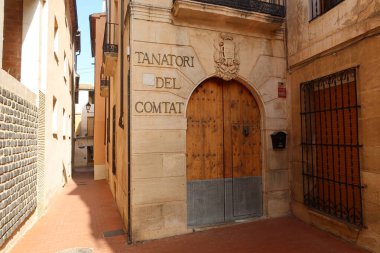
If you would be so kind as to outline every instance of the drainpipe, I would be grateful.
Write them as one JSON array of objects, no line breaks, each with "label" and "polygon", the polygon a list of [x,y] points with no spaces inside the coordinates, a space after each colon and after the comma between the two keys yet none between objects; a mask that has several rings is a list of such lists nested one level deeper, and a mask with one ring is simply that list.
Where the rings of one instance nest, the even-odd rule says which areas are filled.
[{"label": "drainpipe", "polygon": [[[128,8],[129,17],[128,25],[129,41],[128,46],[130,47],[127,53],[128,53],[128,58],[127,58],[129,62],[128,69],[128,81],[127,85],[128,115],[127,130],[128,138],[128,244],[132,244],[131,217],[131,108],[131,75],[130,71],[131,65],[130,67],[131,37],[131,20],[132,22],[131,14],[131,10],[130,3],[129,1]],[[122,6],[122,9],[124,9],[124,6]]]},{"label": "drainpipe", "polygon": [[120,105],[119,126],[120,128],[124,129],[124,0],[122,0],[120,10],[121,8],[120,23],[120,50],[121,48],[120,57]]}]

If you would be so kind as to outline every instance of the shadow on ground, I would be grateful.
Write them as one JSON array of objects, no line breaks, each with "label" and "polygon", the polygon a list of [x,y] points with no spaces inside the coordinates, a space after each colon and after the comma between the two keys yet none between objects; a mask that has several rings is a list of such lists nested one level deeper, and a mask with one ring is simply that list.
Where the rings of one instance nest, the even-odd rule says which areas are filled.
[{"label": "shadow on ground", "polygon": [[[89,226],[93,240],[92,247],[95,252],[126,252],[126,247],[127,235],[118,233],[123,230],[123,223],[115,202],[106,180],[93,180],[93,170],[84,168],[74,170],[73,175],[73,181],[76,185],[76,187],[70,191],[69,196],[78,196],[86,206],[87,211],[87,215],[78,214],[75,224],[86,223]],[[109,237],[105,237],[104,234],[112,235]]]},{"label": "shadow on ground", "polygon": [[138,245],[130,246],[127,252],[140,253],[243,253],[363,253],[368,252],[353,245],[337,238],[325,232],[321,231],[302,222],[293,217],[284,217],[275,219],[263,220],[205,231],[177,237],[163,239],[149,242]]},{"label": "shadow on ground", "polygon": [[55,198],[48,212],[27,234],[16,246],[11,253],[22,253],[26,252],[47,253],[57,252],[72,248],[90,248],[97,253],[119,252],[136,253],[279,253],[362,253],[367,252],[329,234],[306,224],[292,217],[262,220],[249,223],[234,225],[191,234],[131,245],[126,244],[127,239],[125,234],[105,238],[103,233],[122,229],[123,223],[106,180],[93,181],[93,174],[91,170],[84,169],[73,172],[73,180],[69,179],[67,185]]}]

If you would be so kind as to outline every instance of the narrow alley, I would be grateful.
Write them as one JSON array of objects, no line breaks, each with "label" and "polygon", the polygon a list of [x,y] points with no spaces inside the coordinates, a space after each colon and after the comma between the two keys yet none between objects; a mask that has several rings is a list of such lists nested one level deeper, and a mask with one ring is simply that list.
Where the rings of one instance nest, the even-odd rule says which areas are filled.
[{"label": "narrow alley", "polygon": [[125,235],[116,236],[111,238],[105,238],[102,233],[123,229],[122,221],[111,193],[105,180],[101,180],[97,181],[93,180],[93,171],[85,168],[82,168],[73,174],[73,179],[69,179],[68,183],[56,196],[48,210],[46,215],[41,218],[37,223],[19,242],[11,252],[14,253],[20,252],[47,253],[58,252],[66,249],[75,248],[90,248],[99,253],[124,252],[126,239]]},{"label": "narrow alley", "polygon": [[380,253],[380,70],[380,0],[0,0],[0,253],[315,253]]}]

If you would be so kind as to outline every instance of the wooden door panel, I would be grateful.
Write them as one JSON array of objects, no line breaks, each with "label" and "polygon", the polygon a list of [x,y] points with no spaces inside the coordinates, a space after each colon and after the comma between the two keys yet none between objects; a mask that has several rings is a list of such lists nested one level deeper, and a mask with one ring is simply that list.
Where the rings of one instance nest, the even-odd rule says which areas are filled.
[{"label": "wooden door panel", "polygon": [[226,210],[230,210],[231,217],[227,218],[231,220],[243,217],[262,216],[262,204],[261,149],[260,114],[258,106],[253,96],[245,87],[234,81],[225,84],[223,88],[224,111],[225,119],[224,117],[225,155],[225,178],[232,178],[231,183],[227,186],[231,188],[227,190],[231,195],[230,200],[226,202]]},{"label": "wooden door panel", "polygon": [[242,218],[262,215],[261,149],[260,114],[258,106],[252,94],[243,86],[235,81],[226,82],[217,78],[213,78],[205,82],[196,89],[190,99],[187,110],[187,181],[188,225],[193,226],[221,223]]},{"label": "wooden door panel", "polygon": [[225,222],[224,208],[225,204],[224,183],[223,152],[223,128],[222,85],[218,79],[210,79],[198,87],[194,92],[189,101],[187,112],[187,193],[188,226],[194,226],[221,223]]},{"label": "wooden door panel", "polygon": [[223,119],[222,96],[222,85],[218,79],[211,79],[197,88],[190,99],[187,111],[187,178],[190,182],[192,180],[213,179],[220,179],[224,177],[223,160]]},{"label": "wooden door panel", "polygon": [[260,119],[260,112],[257,104],[251,93],[243,86],[235,81],[233,81],[224,86],[224,109],[225,119],[224,117],[225,140],[229,140],[225,146],[225,153],[226,157],[225,162],[225,176],[233,178],[253,176],[261,176],[261,142]]}]

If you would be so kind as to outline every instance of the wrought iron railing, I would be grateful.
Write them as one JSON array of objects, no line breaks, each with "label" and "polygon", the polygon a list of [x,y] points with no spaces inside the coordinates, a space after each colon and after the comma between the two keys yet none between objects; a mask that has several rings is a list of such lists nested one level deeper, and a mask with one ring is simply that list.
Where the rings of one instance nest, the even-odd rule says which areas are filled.
[{"label": "wrought iron railing", "polygon": [[104,41],[103,48],[103,52],[106,53],[118,53],[118,42],[117,38],[118,32],[118,24],[114,23],[108,23],[107,21],[105,28]]},{"label": "wrought iron railing", "polygon": [[360,170],[360,151],[361,147],[359,139],[359,123],[358,119],[360,108],[357,97],[356,74],[356,68],[351,68],[328,76],[301,84],[300,90],[301,110],[302,150],[302,161],[304,196],[304,203],[311,208],[338,218],[352,224],[359,226],[363,226],[362,201],[362,190]]},{"label": "wrought iron railing", "polygon": [[106,76],[102,75],[100,85],[101,88],[109,88],[110,84],[110,78]]},{"label": "wrought iron railing", "polygon": [[[281,17],[285,17],[285,10],[286,0],[194,0],[192,1],[211,4],[224,6],[247,11],[257,12],[274,16]],[[174,2],[179,0],[173,0]]]},{"label": "wrought iron railing", "polygon": [[345,0],[311,0],[311,11],[312,19],[313,19],[325,13],[333,8],[340,3],[344,1]]}]

